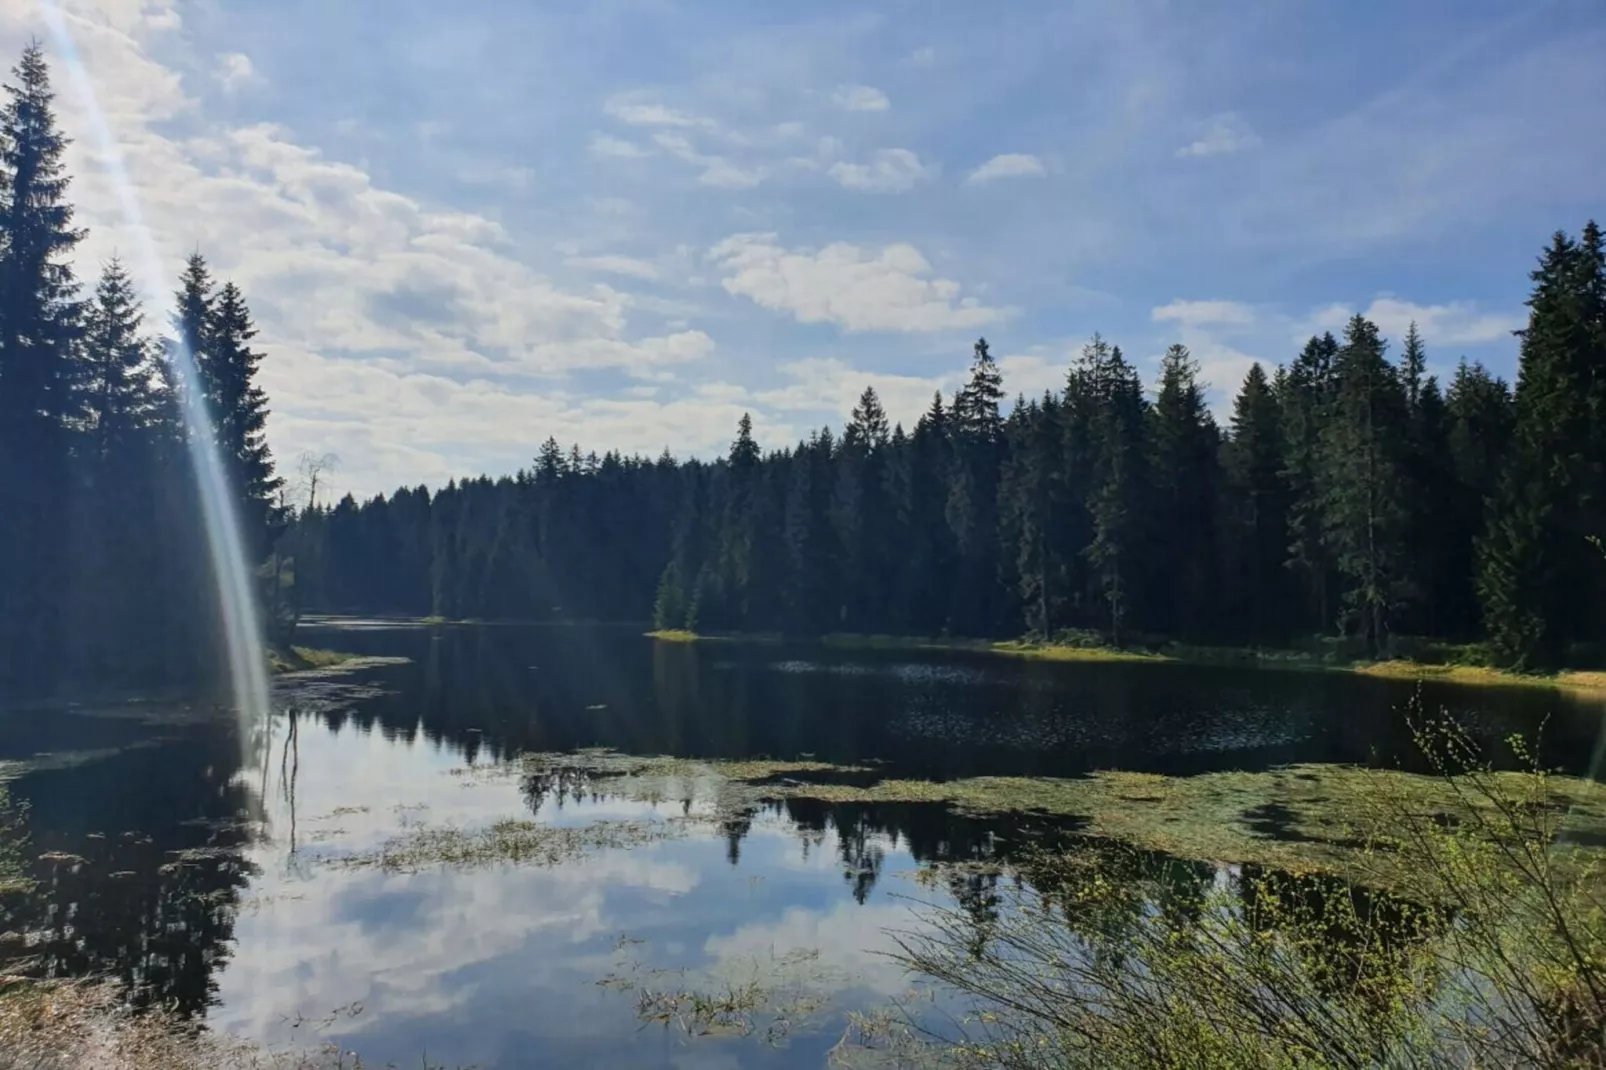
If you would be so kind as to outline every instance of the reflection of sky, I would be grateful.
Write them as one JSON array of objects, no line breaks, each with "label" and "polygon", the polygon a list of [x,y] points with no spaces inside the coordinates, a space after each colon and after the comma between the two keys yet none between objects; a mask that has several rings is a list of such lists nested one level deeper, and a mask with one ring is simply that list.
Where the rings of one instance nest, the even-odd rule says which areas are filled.
[{"label": "reflection of sky", "polygon": [[[841,979],[851,1002],[898,996],[907,986],[901,970],[877,953],[891,948],[885,928],[910,924],[908,909],[880,885],[862,907],[851,898],[833,831],[807,850],[785,819],[756,819],[734,868],[717,831],[632,849],[602,852],[557,868],[497,866],[471,872],[439,870],[397,875],[309,864],[318,853],[374,845],[410,821],[473,826],[529,813],[515,780],[451,775],[458,762],[449,751],[424,743],[387,742],[379,733],[330,732],[315,720],[302,720],[294,806],[299,858],[289,857],[290,806],[282,788],[283,726],[276,735],[266,789],[273,838],[254,855],[263,871],[237,924],[235,954],[220,979],[214,1026],[275,1044],[335,1040],[373,1062],[407,1064],[426,1052],[433,1063],[491,1066],[581,1065],[698,1067],[740,1065],[819,1065],[844,1024],[840,1010],[823,1018],[814,1036],[794,1036],[785,1048],[771,1049],[758,1040],[688,1040],[635,1019],[634,996],[595,983],[633,958],[646,967],[690,969],[689,977],[752,976],[756,963],[800,949],[820,952],[810,973]],[[566,822],[647,816],[651,807],[618,800],[576,803],[571,797],[561,808],[547,799],[540,817]],[[914,868],[912,857],[887,845],[886,873]],[[362,1011],[322,1024],[331,1014],[356,1002]],[[615,945],[626,935],[646,942],[619,953]]]}]

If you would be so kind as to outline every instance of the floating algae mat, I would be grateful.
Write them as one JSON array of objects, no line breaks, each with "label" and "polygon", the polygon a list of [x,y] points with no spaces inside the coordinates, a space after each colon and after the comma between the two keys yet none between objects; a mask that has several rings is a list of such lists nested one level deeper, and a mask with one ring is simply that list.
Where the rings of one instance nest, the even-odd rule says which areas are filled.
[{"label": "floating algae mat", "polygon": [[[1112,839],[1180,858],[1270,866],[1289,871],[1357,875],[1364,859],[1366,874],[1374,879],[1387,871],[1387,847],[1378,841],[1400,809],[1448,821],[1491,802],[1459,792],[1445,777],[1349,765],[1295,764],[1258,772],[1218,772],[1186,777],[1112,771],[1075,778],[980,777],[941,781],[883,778],[871,767],[763,760],[729,761],[629,756],[607,749],[565,754],[530,754],[499,770],[638,801],[700,803],[720,813],[792,798],[843,804],[942,804],[969,816],[1038,815],[1065,819],[1080,834]],[[1593,855],[1606,843],[1606,794],[1598,783],[1582,778],[1514,772],[1483,773],[1503,794],[1549,813],[1560,858]]]}]

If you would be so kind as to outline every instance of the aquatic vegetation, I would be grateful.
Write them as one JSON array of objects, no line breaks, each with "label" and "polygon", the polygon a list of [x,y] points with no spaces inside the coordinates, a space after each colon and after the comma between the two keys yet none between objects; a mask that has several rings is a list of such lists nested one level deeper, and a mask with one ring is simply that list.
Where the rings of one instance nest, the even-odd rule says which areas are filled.
[{"label": "aquatic vegetation", "polygon": [[325,669],[358,659],[358,655],[330,650],[298,646],[290,646],[286,648],[270,648],[267,653],[268,670],[275,675],[314,669]]},{"label": "aquatic vegetation", "polygon": [[[691,1037],[726,1036],[756,1037],[776,1046],[798,1030],[817,1026],[837,994],[853,980],[841,971],[822,965],[818,950],[803,949],[724,962],[716,969],[700,971],[648,967],[635,958],[625,959],[597,984],[635,996],[635,1014],[641,1022],[676,1029]],[[622,952],[641,942],[623,938],[616,949]]]},{"label": "aquatic vegetation", "polygon": [[[1183,858],[1271,866],[1294,873],[1327,872],[1392,886],[1403,877],[1395,854],[1371,837],[1379,798],[1409,801],[1414,813],[1441,816],[1471,805],[1480,814],[1484,804],[1460,798],[1443,776],[1344,765],[1296,764],[1258,772],[1216,772],[1181,778],[1114,770],[1077,778],[980,777],[939,782],[881,777],[874,768],[807,761],[730,761],[628,756],[604,749],[568,754],[526,754],[516,766],[522,775],[604,780],[606,793],[641,801],[700,800],[726,813],[763,802],[797,798],[851,804],[906,803],[944,804],[971,815],[1028,814],[1065,818],[1081,833]],[[1554,866],[1588,865],[1606,842],[1606,791],[1591,780],[1528,771],[1486,772],[1490,784],[1502,792],[1544,796],[1531,802],[1555,822]]]},{"label": "aquatic vegetation", "polygon": [[[959,1066],[997,1068],[1146,1067],[1599,1066],[1606,1057],[1606,913],[1598,858],[1568,858],[1556,845],[1566,834],[1566,805],[1537,767],[1515,775],[1494,774],[1455,727],[1429,722],[1418,733],[1444,784],[1430,807],[1400,780],[1375,780],[1357,821],[1374,853],[1360,855],[1357,882],[1301,879],[1282,872],[1245,868],[1226,880],[1111,843],[1104,849],[1041,853],[1018,868],[1019,882],[997,881],[984,911],[964,902],[932,909],[932,928],[901,935],[901,962],[973,998],[973,1009],[946,1039]],[[1396,894],[1367,892],[1367,864],[1387,861],[1376,873]]]},{"label": "aquatic vegetation", "polygon": [[505,864],[552,866],[575,860],[594,851],[637,847],[681,835],[681,823],[666,821],[601,821],[581,826],[555,826],[524,820],[506,819],[484,828],[419,825],[391,838],[372,850],[335,855],[326,860],[333,865],[353,869],[373,868],[388,872],[409,873],[439,867],[466,869]]}]

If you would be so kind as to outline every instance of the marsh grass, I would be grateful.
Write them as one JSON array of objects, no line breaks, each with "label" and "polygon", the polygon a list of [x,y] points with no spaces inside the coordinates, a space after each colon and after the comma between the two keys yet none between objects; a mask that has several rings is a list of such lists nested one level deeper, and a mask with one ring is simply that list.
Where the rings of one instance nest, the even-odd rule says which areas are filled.
[{"label": "marsh grass", "polygon": [[838,993],[852,983],[846,972],[823,964],[818,949],[805,949],[741,957],[722,962],[706,970],[672,969],[644,965],[632,952],[644,942],[625,939],[615,948],[622,961],[597,984],[635,997],[635,1016],[643,1023],[671,1028],[689,1037],[737,1036],[753,1037],[778,1047],[796,1032],[821,1025]]},{"label": "marsh grass", "polygon": [[[960,905],[934,908],[929,929],[901,936],[899,957],[907,966],[972,997],[973,1009],[943,1045],[960,1066],[1015,1070],[1084,1067],[1598,1067],[1606,1064],[1606,918],[1598,853],[1569,844],[1570,797],[1553,792],[1553,778],[1533,764],[1522,774],[1496,773],[1454,724],[1418,720],[1417,740],[1438,771],[1442,789],[1429,797],[1377,772],[1353,802],[1365,841],[1347,867],[1359,880],[1311,879],[1245,867],[1227,880],[1203,881],[1182,862],[1159,862],[1112,842],[1104,849],[1041,854],[1019,867],[1017,884],[1001,883],[998,909],[979,914]],[[1387,883],[1389,894],[1365,891]]]},{"label": "marsh grass", "polygon": [[351,869],[373,869],[395,873],[413,873],[438,867],[462,871],[501,865],[557,866],[577,860],[597,851],[641,847],[683,835],[681,822],[652,820],[634,821],[606,820],[579,826],[554,826],[526,820],[504,819],[484,828],[420,825],[388,839],[372,850],[336,855],[326,860],[333,866]]},{"label": "marsh grass", "polygon": [[[1020,814],[1056,817],[1080,833],[1182,858],[1263,865],[1297,873],[1327,872],[1392,888],[1409,877],[1408,862],[1370,833],[1380,825],[1375,802],[1384,797],[1410,806],[1413,813],[1441,818],[1463,807],[1487,816],[1493,804],[1487,797],[1465,797],[1445,776],[1341,765],[1297,764],[1259,772],[1226,771],[1178,778],[1111,770],[1076,778],[975,777],[942,782],[882,777],[874,766],[842,766],[814,761],[726,761],[631,756],[601,749],[575,753],[526,755],[511,768],[518,774],[649,803],[703,803],[718,817],[784,799],[809,799],[838,804],[915,803],[940,804],[972,816]],[[1552,852],[1552,864],[1562,868],[1588,866],[1606,843],[1606,795],[1593,780],[1542,774],[1543,800],[1533,800],[1571,843]],[[1490,788],[1506,794],[1529,793],[1540,773],[1490,770],[1484,774]]]}]

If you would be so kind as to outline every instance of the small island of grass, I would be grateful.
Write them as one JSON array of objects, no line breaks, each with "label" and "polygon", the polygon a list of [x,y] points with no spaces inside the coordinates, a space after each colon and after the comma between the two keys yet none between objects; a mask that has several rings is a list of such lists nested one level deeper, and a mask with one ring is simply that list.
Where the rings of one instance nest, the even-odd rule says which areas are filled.
[{"label": "small island of grass", "polygon": [[277,675],[308,670],[330,668],[347,663],[358,656],[354,654],[295,645],[270,648],[267,653],[267,662],[270,674]]}]

